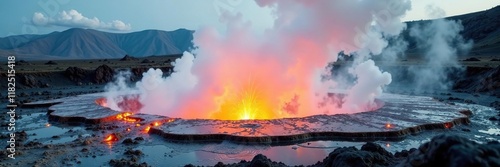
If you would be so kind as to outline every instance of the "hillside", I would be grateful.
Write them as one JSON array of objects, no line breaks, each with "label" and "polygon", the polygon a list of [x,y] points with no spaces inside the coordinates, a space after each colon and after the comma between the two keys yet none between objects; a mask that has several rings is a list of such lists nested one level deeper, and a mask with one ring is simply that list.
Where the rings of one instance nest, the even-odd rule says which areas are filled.
[{"label": "hillside", "polygon": [[[466,40],[474,40],[474,45],[469,56],[500,56],[500,12],[500,5],[488,10],[478,12],[455,16],[449,17],[446,19],[460,21],[463,27],[461,34]],[[409,37],[409,30],[416,25],[420,25],[429,23],[429,20],[423,20],[419,21],[415,21],[407,22],[407,30],[402,33],[404,37],[409,43],[408,53],[418,53],[414,39]]]},{"label": "hillside", "polygon": [[189,49],[193,46],[192,41],[192,31],[184,29],[180,29],[172,31],[148,30],[137,32],[118,34],[120,33],[110,33],[89,29],[72,28],[62,32],[55,32],[44,35],[19,35],[0,38],[0,50],[5,54],[14,52],[23,57],[29,59],[44,59],[48,57],[66,59],[85,59],[108,58],[119,58],[126,54],[132,55],[140,57],[155,55],[168,55],[179,54]]}]

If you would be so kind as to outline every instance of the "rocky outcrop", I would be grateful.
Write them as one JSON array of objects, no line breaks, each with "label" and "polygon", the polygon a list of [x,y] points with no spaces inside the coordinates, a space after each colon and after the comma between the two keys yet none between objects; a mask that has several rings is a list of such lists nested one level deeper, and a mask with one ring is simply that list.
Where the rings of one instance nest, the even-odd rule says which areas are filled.
[{"label": "rocky outcrop", "polygon": [[480,59],[473,57],[469,58],[468,58],[462,61],[482,61]]},{"label": "rocky outcrop", "polygon": [[93,82],[99,84],[106,83],[112,81],[114,74],[114,70],[110,67],[106,65],[102,65],[98,67],[94,72]]},{"label": "rocky outcrop", "polygon": [[64,75],[67,77],[72,81],[75,82],[80,82],[84,80],[90,72],[84,69],[77,67],[69,67],[65,70]]},{"label": "rocky outcrop", "polygon": [[148,63],[153,63],[155,62],[148,59],[143,59],[145,60],[142,61],[140,62],[145,64]]},{"label": "rocky outcrop", "polygon": [[54,61],[49,61],[44,64],[46,65],[56,65],[58,64]]},{"label": "rocky outcrop", "polygon": [[423,166],[452,166],[457,167],[480,166],[500,166],[500,143],[496,142],[492,142],[485,144],[479,144],[462,137],[447,135],[447,134],[434,137],[431,141],[422,145],[406,159],[398,165],[401,166],[411,166],[416,167]]},{"label": "rocky outcrop", "polygon": [[336,149],[327,156],[323,161],[318,163],[312,166],[326,166],[330,167],[330,166],[334,167],[355,166],[359,167],[380,166],[387,166],[395,164],[394,156],[379,145],[374,143],[369,142],[362,146],[361,151],[354,147],[344,147]]},{"label": "rocky outcrop", "polygon": [[125,55],[122,59],[119,60],[122,61],[134,61],[139,60],[139,59],[129,55]]},{"label": "rocky outcrop", "polygon": [[500,88],[500,66],[499,66],[494,69],[490,70],[481,81],[481,84],[482,86],[478,88],[479,93],[480,92],[483,92],[497,90]]},{"label": "rocky outcrop", "polygon": [[26,86],[31,88],[39,86],[38,85],[38,83],[35,77],[31,75],[23,75],[21,78],[21,83]]},{"label": "rocky outcrop", "polygon": [[481,67],[467,67],[465,71],[465,75],[460,79],[456,81],[453,87],[454,90],[462,90],[470,92],[477,92],[495,94],[499,94],[500,82],[500,65],[495,68]]}]

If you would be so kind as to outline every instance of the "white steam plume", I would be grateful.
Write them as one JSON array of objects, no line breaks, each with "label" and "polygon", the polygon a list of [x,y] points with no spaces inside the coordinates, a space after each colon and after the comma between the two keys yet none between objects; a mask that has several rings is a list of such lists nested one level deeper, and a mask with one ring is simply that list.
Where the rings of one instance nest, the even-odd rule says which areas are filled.
[{"label": "white steam plume", "polygon": [[[374,99],[381,94],[383,87],[391,82],[391,75],[380,70],[370,58],[374,55],[379,55],[388,45],[387,38],[397,36],[407,27],[400,20],[411,6],[409,0],[352,1],[348,0],[326,1],[312,1],[294,0],[288,1],[266,0],[255,0],[260,6],[273,8],[276,18],[273,28],[261,33],[251,30],[251,23],[241,20],[241,15],[222,14],[222,19],[228,23],[227,32],[222,33],[212,28],[205,28],[195,31],[194,42],[198,49],[194,51],[196,59],[189,53],[184,53],[183,57],[176,61],[175,73],[163,79],[161,71],[150,69],[132,90],[138,90],[141,102],[145,106],[141,111],[147,113],[188,118],[218,118],[225,119],[295,117],[327,113],[332,114],[361,112],[374,107]],[[341,86],[334,79],[322,83],[320,75],[325,73],[324,68],[328,62],[337,61],[337,53],[341,51],[354,52],[358,56],[350,71],[356,78],[355,84],[350,86],[343,106],[326,106],[331,108],[318,108],[318,103],[323,101],[327,91]]]},{"label": "white steam plume", "polygon": [[457,61],[457,55],[461,53],[465,53],[469,51],[472,46],[472,41],[465,41],[460,33],[463,29],[463,27],[459,21],[448,20],[444,19],[445,13],[442,9],[434,6],[428,6],[427,11],[430,15],[439,18],[413,27],[410,31],[410,36],[414,37],[417,41],[417,45],[420,49],[425,50],[424,54],[426,63],[424,68],[413,67],[409,69],[414,75],[415,86],[417,91],[420,91],[426,89],[447,89],[451,84],[447,79],[450,70],[456,70],[460,67]]}]

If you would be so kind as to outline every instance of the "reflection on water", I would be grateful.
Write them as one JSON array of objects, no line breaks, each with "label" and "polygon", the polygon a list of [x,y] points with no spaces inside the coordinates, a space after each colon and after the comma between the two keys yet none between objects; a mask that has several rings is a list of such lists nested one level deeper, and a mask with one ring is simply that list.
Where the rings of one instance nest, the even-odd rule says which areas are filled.
[{"label": "reflection on water", "polygon": [[479,130],[479,132],[480,132],[492,135],[500,135],[500,129],[498,128],[491,128],[487,130]]},{"label": "reflection on water", "polygon": [[254,156],[258,154],[262,154],[274,161],[279,162],[283,162],[288,165],[294,165],[313,164],[324,159],[328,154],[336,148],[341,147],[356,146],[354,147],[360,148],[363,143],[349,142],[317,141],[315,142],[305,143],[297,145],[283,146],[269,146],[241,145],[225,142],[218,144],[177,144],[169,143],[160,145],[140,146],[137,149],[141,150],[145,155],[142,160],[153,166],[183,166],[187,164],[200,165],[213,165],[218,162],[231,163],[237,163],[242,160],[251,161]]},{"label": "reflection on water", "polygon": [[[59,126],[54,125],[46,126],[46,124],[45,123],[41,123],[38,127],[40,127],[36,129],[28,130],[26,132],[29,136],[29,141],[31,141],[35,140],[41,142],[45,144],[56,144],[69,142],[74,140],[77,139],[78,135],[62,136],[63,135],[67,134],[67,132],[71,130],[76,131],[83,131],[84,128],[82,127]],[[89,134],[84,134],[81,136],[89,136]],[[54,139],[53,136],[58,136]]]}]

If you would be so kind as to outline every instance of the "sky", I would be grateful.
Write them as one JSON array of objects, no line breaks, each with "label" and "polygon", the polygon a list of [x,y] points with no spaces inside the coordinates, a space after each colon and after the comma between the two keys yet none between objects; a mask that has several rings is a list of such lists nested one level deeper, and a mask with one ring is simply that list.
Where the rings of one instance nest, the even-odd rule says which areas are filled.
[{"label": "sky", "polygon": [[[152,29],[156,29],[169,31],[184,28],[194,30],[207,26],[211,26],[221,30],[225,27],[220,18],[223,10],[232,13],[241,13],[242,18],[250,22],[252,27],[257,30],[263,30],[272,26],[274,18],[271,9],[259,7],[254,1],[247,0],[151,0],[146,2],[133,0],[88,0],[84,1],[66,0],[49,0],[27,1],[7,0],[0,2],[0,20],[2,24],[0,28],[0,37],[23,34],[46,34],[55,31],[63,31],[72,27],[97,29],[102,31],[122,33]],[[441,8],[446,12],[446,16],[450,16],[485,10],[489,9],[500,4],[500,0],[412,0],[412,8],[403,19],[407,21],[433,18],[425,13],[428,5],[434,5]]]}]

